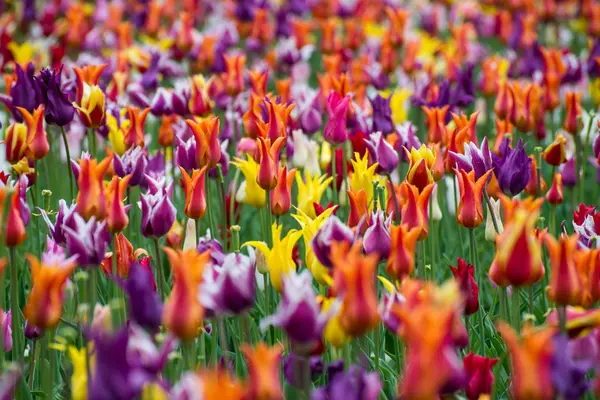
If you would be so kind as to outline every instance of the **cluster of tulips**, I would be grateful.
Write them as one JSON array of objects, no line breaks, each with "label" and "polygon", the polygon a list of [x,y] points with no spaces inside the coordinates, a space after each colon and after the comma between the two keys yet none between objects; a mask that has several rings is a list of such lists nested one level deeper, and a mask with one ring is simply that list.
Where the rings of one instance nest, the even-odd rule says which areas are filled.
[{"label": "cluster of tulips", "polygon": [[597,0],[128,0],[0,0],[0,140],[0,399],[149,400],[249,400],[312,399],[316,400],[585,399],[600,396],[600,210],[596,208],[600,178],[600,6]]}]

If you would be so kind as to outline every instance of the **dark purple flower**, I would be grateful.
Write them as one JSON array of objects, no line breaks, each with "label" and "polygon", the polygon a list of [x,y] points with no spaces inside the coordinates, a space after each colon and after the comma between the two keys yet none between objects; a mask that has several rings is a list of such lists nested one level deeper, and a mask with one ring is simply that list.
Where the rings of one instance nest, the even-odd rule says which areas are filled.
[{"label": "dark purple flower", "polygon": [[311,241],[311,246],[316,257],[322,265],[328,268],[332,268],[333,264],[331,260],[331,246],[333,242],[339,242],[344,241],[352,244],[354,240],[354,235],[351,229],[346,225],[336,216],[330,216],[316,233]]},{"label": "dark purple flower", "polygon": [[143,267],[139,263],[135,262],[131,264],[127,280],[122,283],[124,289],[128,296],[128,314],[132,321],[151,332],[156,332],[161,325],[162,315],[162,306],[160,298],[154,287],[154,280],[151,270]]},{"label": "dark purple flower", "polygon": [[322,110],[318,93],[315,93],[312,98],[303,103],[299,110],[298,120],[303,132],[310,135],[317,132],[321,128],[322,124]]},{"label": "dark purple flower", "polygon": [[158,86],[158,70],[160,57],[160,53],[153,53],[151,57],[150,64],[147,70],[142,74],[140,82],[143,88],[148,91],[155,91]]},{"label": "dark purple flower", "polygon": [[523,142],[520,139],[516,149],[510,148],[510,139],[506,138],[500,146],[500,156],[493,154],[493,160],[494,174],[495,174],[501,190],[507,195],[514,196],[520,193],[526,186],[530,178],[530,165],[532,161],[528,155],[524,148]]},{"label": "dark purple flower", "polygon": [[43,330],[31,324],[27,321],[25,323],[24,331],[24,335],[27,339],[32,340],[36,340],[43,336],[44,332]]},{"label": "dark purple flower", "polygon": [[283,277],[283,284],[282,299],[275,314],[268,316],[260,322],[261,329],[265,329],[270,325],[278,326],[285,331],[292,343],[293,350],[302,354],[309,354],[321,339],[324,328],[334,308],[330,308],[325,314],[321,312],[312,284],[312,274],[305,268],[299,275],[294,271]]},{"label": "dark purple flower", "polygon": [[378,376],[377,372],[368,373],[360,367],[356,365],[351,365],[346,373],[342,370],[330,376],[326,386],[313,391],[311,395],[311,400],[377,400],[382,388],[382,384]]},{"label": "dark purple flower", "polygon": [[394,129],[394,125],[392,121],[391,115],[390,98],[384,98],[378,94],[374,99],[370,100],[373,110],[373,116],[372,127],[371,132],[376,132],[378,131],[384,134],[392,133]]},{"label": "dark purple flower", "polygon": [[562,176],[563,182],[564,187],[574,187],[577,185],[578,177],[578,171],[576,163],[576,159],[574,155],[569,159],[560,168],[560,172]]},{"label": "dark purple flower", "polygon": [[600,57],[600,37],[594,40],[593,44],[588,57],[586,67],[587,72],[590,79],[594,79],[600,77],[600,67],[596,60],[597,57]]},{"label": "dark purple flower", "polygon": [[113,161],[113,167],[116,175],[122,178],[127,175],[131,175],[129,183],[130,186],[136,186],[142,184],[145,179],[146,168],[148,164],[148,160],[143,148],[139,147],[132,147],[121,156],[115,154]]},{"label": "dark purple flower", "polygon": [[205,269],[200,298],[202,305],[213,314],[219,315],[228,314],[239,314],[249,309],[254,305],[255,297],[255,258],[254,251],[249,247],[249,255],[246,256],[238,252],[225,255],[222,263],[213,265]]},{"label": "dark purple flower", "polygon": [[176,136],[175,138],[176,144],[176,164],[181,167],[185,169],[186,171],[190,171],[194,169],[198,169],[198,163],[196,157],[196,143],[194,137],[187,138],[187,141],[183,141],[180,137]]},{"label": "dark purple flower", "polygon": [[398,154],[391,144],[386,141],[381,132],[373,132],[365,142],[370,158],[371,162],[376,162],[378,163],[376,171],[381,174],[391,174],[397,167],[399,160]]},{"label": "dark purple flower", "polygon": [[474,171],[476,181],[487,172],[492,169],[492,156],[488,144],[487,137],[485,137],[482,142],[479,149],[475,143],[470,142],[464,146],[464,154],[457,153],[450,151],[448,151],[456,163],[458,169],[464,170],[466,172]]},{"label": "dark purple flower", "polygon": [[61,89],[61,69],[58,73],[48,68],[44,68],[38,75],[34,77],[34,82],[37,87],[38,94],[41,98],[37,100],[44,104],[45,108],[45,117],[46,123],[63,127],[73,120],[75,110],[73,106]]},{"label": "dark purple flower", "polygon": [[149,191],[141,196],[142,215],[141,228],[142,234],[147,237],[160,237],[166,234],[174,223],[176,215],[176,209],[172,202],[168,193],[170,191],[163,187],[153,189],[150,184]]},{"label": "dark purple flower", "polygon": [[305,387],[306,383],[304,380],[303,374],[304,362],[308,361],[310,364],[310,379],[311,381],[322,374],[324,369],[323,362],[320,356],[312,356],[307,359],[304,357],[296,355],[296,354],[292,352],[283,360],[283,370],[285,378],[290,385],[297,388],[301,388]]},{"label": "dark purple flower", "polygon": [[205,251],[209,251],[210,257],[213,265],[221,265],[224,263],[225,257],[222,246],[220,242],[207,236],[201,236],[198,241],[197,249],[199,253],[204,253]]},{"label": "dark purple flower", "polygon": [[189,112],[189,106],[190,94],[188,90],[181,88],[177,89],[171,91],[170,96],[171,106],[172,112],[180,116],[185,117]]},{"label": "dark purple flower", "polygon": [[152,375],[142,367],[137,359],[132,360],[128,355],[129,335],[127,326],[112,334],[106,333],[97,335],[94,339],[95,367],[92,378],[91,389],[88,394],[90,400],[112,399],[117,400],[131,400],[138,396],[146,383],[152,380]]},{"label": "dark purple flower", "polygon": [[72,204],[71,206],[67,206],[65,199],[60,199],[59,202],[58,211],[56,215],[55,222],[53,225],[44,209],[39,209],[43,219],[47,225],[50,235],[55,242],[61,245],[66,245],[66,238],[64,233],[63,226],[68,219],[72,219],[72,215],[74,215],[76,204]]},{"label": "dark purple flower", "polygon": [[462,108],[471,105],[475,100],[475,82],[473,74],[474,74],[474,64],[470,63],[458,73],[455,89],[453,93],[453,97],[452,104]]},{"label": "dark purple flower", "polygon": [[573,53],[569,53],[565,58],[566,64],[566,70],[561,79],[561,84],[577,84],[582,80],[583,76],[583,68],[582,63]]},{"label": "dark purple flower", "polygon": [[23,2],[23,6],[22,23],[26,24],[32,22],[36,20],[36,7],[35,0],[24,0]]},{"label": "dark purple flower", "polygon": [[64,233],[66,238],[67,250],[71,256],[78,256],[77,261],[80,266],[85,267],[94,267],[99,265],[104,259],[105,253],[110,239],[110,235],[107,229],[106,221],[98,222],[93,215],[88,221],[75,212],[73,218],[73,227],[69,226],[63,225]]},{"label": "dark purple flower", "polygon": [[171,105],[171,93],[167,91],[168,90],[162,87],[157,90],[157,91],[150,105],[151,109],[151,113],[156,116],[160,116],[172,114],[173,112]]},{"label": "dark purple flower", "polygon": [[[595,363],[593,352],[591,350],[596,347],[594,341],[584,337],[585,338],[570,340],[566,335],[557,334],[554,338],[554,347],[555,349],[551,364],[551,369],[552,383],[559,397],[568,400],[581,398],[586,391],[590,388],[590,382],[585,376],[593,367]],[[579,357],[583,354],[577,354],[578,350],[577,347],[583,345],[587,356]]]},{"label": "dark purple flower", "polygon": [[386,259],[389,255],[391,244],[390,228],[392,214],[386,220],[384,210],[380,210],[372,213],[372,224],[366,231],[364,235],[363,246],[366,254],[372,254],[374,253],[378,255],[380,259]]},{"label": "dark purple flower", "polygon": [[[148,158],[148,163],[145,170],[145,175],[155,180],[159,180],[165,176],[165,160],[163,152],[157,151],[154,155]],[[148,183],[146,179],[143,179],[141,184],[143,187],[147,187]]]},{"label": "dark purple flower", "polygon": [[[28,64],[25,71],[18,63],[15,65],[17,78],[15,83],[10,90],[10,94],[12,98],[12,107],[23,107],[31,113],[39,105],[38,94],[37,94],[34,82],[34,67],[32,63]],[[18,121],[21,121],[20,113],[16,112],[14,115]]]}]

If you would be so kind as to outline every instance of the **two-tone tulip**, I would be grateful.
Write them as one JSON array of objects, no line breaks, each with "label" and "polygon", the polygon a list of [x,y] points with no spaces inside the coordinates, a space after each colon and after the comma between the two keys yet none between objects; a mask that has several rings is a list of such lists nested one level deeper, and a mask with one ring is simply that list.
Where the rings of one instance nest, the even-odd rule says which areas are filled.
[{"label": "two-tone tulip", "polygon": [[565,119],[563,126],[564,130],[572,135],[578,134],[580,129],[580,119],[582,115],[581,97],[581,93],[567,92],[565,95],[566,110]]},{"label": "two-tone tulip", "polygon": [[279,153],[280,149],[285,143],[286,137],[280,137],[273,142],[260,136],[257,141],[259,152],[259,166],[258,173],[256,177],[256,182],[264,191],[270,191],[276,187],[279,170]]},{"label": "two-tone tulip", "polygon": [[218,117],[212,117],[198,122],[189,118],[185,121],[192,132],[196,142],[196,161],[200,167],[207,165],[209,170],[217,166],[221,158],[221,147],[219,142],[220,122]]},{"label": "two-tone tulip", "polygon": [[551,144],[547,146],[545,150],[541,154],[542,159],[547,163],[552,166],[559,166],[567,161],[565,146],[566,144],[566,140],[563,135],[559,133]]},{"label": "two-tone tulip", "polygon": [[180,169],[182,176],[182,187],[185,194],[185,199],[184,212],[188,218],[195,219],[202,219],[205,215],[207,207],[205,185],[205,177],[208,166],[204,166],[201,170],[193,169],[191,177],[181,166]]},{"label": "two-tone tulip", "polygon": [[415,186],[405,182],[401,184],[401,193],[406,197],[401,207],[401,222],[407,225],[409,229],[416,228],[420,228],[420,233],[419,240],[424,240],[428,235],[429,217],[428,206],[430,197],[434,188],[435,184],[430,184],[424,187],[421,191]]},{"label": "two-tone tulip", "polygon": [[150,187],[148,192],[140,196],[141,207],[142,211],[142,217],[140,229],[143,235],[147,237],[160,237],[164,235],[169,231],[175,220],[176,214],[176,210],[171,199],[171,185],[168,187],[154,188]]},{"label": "two-tone tulip", "polygon": [[549,252],[551,271],[549,288],[548,293],[549,298],[555,303],[562,306],[571,305],[580,305],[583,293],[583,285],[580,276],[576,267],[575,254],[578,239],[577,235],[569,236],[561,236],[558,240],[547,234],[544,238],[545,244]]},{"label": "two-tone tulip", "polygon": [[271,208],[271,213],[276,216],[281,216],[286,214],[290,209],[292,205],[291,195],[292,187],[297,170],[293,169],[288,172],[286,165],[280,169],[276,187],[269,192]]},{"label": "two-tone tulip", "polygon": [[457,263],[456,267],[450,265],[450,268],[455,279],[458,283],[459,287],[464,299],[464,315],[470,315],[476,313],[479,308],[479,301],[478,296],[479,292],[479,288],[474,278],[475,268],[472,264],[468,264],[465,260],[459,257]]},{"label": "two-tone tulip", "polygon": [[432,184],[434,181],[432,170],[435,162],[436,156],[431,149],[424,145],[422,145],[419,149],[411,148],[409,152],[405,147],[404,151],[409,162],[409,166],[406,177],[406,182],[416,187],[420,193],[426,186]]},{"label": "two-tone tulip", "polygon": [[129,182],[130,176],[128,175],[123,178],[120,178],[114,175],[106,190],[106,200],[107,208],[106,219],[109,231],[113,233],[121,232],[129,223],[129,219],[127,215],[127,209],[129,208],[124,205],[124,199]]},{"label": "two-tone tulip", "polygon": [[86,219],[90,219],[93,216],[100,220],[105,218],[106,214],[106,199],[104,189],[103,179],[110,165],[112,158],[108,157],[99,163],[96,160],[85,157],[78,160],[77,183],[79,190],[79,194],[76,200],[76,212]]},{"label": "two-tone tulip", "polygon": [[143,135],[145,134],[144,127],[145,121],[147,116],[150,111],[150,108],[146,108],[140,111],[140,109],[136,107],[128,106],[127,109],[129,124],[124,136],[124,141],[126,149],[129,149],[133,147],[144,147],[145,140]]},{"label": "two-tone tulip", "polygon": [[394,280],[400,281],[405,277],[412,275],[415,267],[415,252],[416,244],[419,238],[421,231],[420,227],[415,227],[409,228],[405,223],[398,226],[391,226],[391,243],[390,252],[386,266],[386,273]]},{"label": "two-tone tulip", "polygon": [[446,114],[450,106],[438,107],[431,107],[423,106],[422,109],[425,114],[426,118],[426,123],[428,130],[428,141],[431,143],[437,143],[442,142],[445,136],[446,132],[446,123],[445,125]]},{"label": "two-tone tulip", "polygon": [[549,204],[555,205],[563,203],[564,197],[563,181],[562,174],[556,173],[553,178],[552,184],[545,197]]},{"label": "two-tone tulip", "polygon": [[22,116],[27,127],[27,156],[34,160],[41,160],[50,150],[50,146],[48,142],[46,131],[44,129],[44,121],[43,117],[44,111],[44,106],[40,104],[33,112],[33,114],[29,113],[25,108],[18,108]]},{"label": "two-tone tulip", "polygon": [[463,226],[469,228],[474,228],[480,225],[483,221],[483,204],[482,206],[483,194],[488,178],[492,172],[490,169],[475,181],[475,170],[468,173],[461,169],[455,171],[458,180],[460,196],[460,201],[456,216],[457,222]]}]

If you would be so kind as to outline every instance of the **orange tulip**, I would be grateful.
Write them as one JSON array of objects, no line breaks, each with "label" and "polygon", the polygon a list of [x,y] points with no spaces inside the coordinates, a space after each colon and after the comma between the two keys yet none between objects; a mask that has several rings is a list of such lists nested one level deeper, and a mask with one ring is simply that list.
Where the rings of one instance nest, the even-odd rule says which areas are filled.
[{"label": "orange tulip", "polygon": [[134,251],[133,246],[122,232],[115,236],[115,240],[114,244],[115,248],[115,252],[108,252],[105,257],[100,266],[104,274],[109,277],[113,275],[113,257],[116,257],[116,271],[115,271],[120,278],[128,278],[131,263],[142,256],[148,256],[146,250],[139,248]]},{"label": "orange tulip", "polygon": [[215,103],[210,98],[208,91],[211,81],[205,82],[201,75],[196,75],[192,80],[190,99],[188,105],[191,114],[195,116],[204,117],[209,115]]},{"label": "orange tulip", "polygon": [[207,166],[204,166],[201,170],[193,169],[191,178],[183,167],[179,167],[182,175],[182,185],[185,195],[185,201],[184,212],[187,217],[193,219],[201,219],[205,216],[207,205],[206,201],[205,182],[205,175],[207,170]]},{"label": "orange tulip", "polygon": [[199,253],[195,248],[184,251],[170,249],[165,247],[163,249],[167,255],[172,271],[174,284],[171,292],[165,304],[163,315],[163,323],[168,330],[184,341],[188,341],[195,338],[202,323],[204,315],[204,310],[198,298],[199,288],[202,278],[204,267],[209,257],[209,252]]},{"label": "orange tulip", "polygon": [[434,107],[430,108],[426,106],[422,106],[422,109],[425,114],[427,119],[426,124],[428,128],[428,141],[431,143],[438,143],[442,141],[446,132],[445,119],[449,106],[439,107]]},{"label": "orange tulip", "polygon": [[549,203],[553,205],[562,204],[564,199],[564,193],[562,179],[562,175],[559,173],[555,173],[550,190],[546,194],[546,199]]},{"label": "orange tulip", "polygon": [[203,394],[201,394],[202,398],[207,399],[240,400],[243,400],[247,398],[247,390],[244,385],[244,384],[236,380],[224,369],[219,368],[215,370],[206,370],[199,373],[200,383],[202,384],[196,389]]},{"label": "orange tulip", "polygon": [[46,132],[44,129],[44,105],[39,105],[34,111],[32,116],[25,108],[17,107],[21,114],[27,126],[27,156],[34,160],[39,160],[46,156],[46,155],[50,150]]},{"label": "orange tulip", "polygon": [[555,166],[559,166],[567,161],[565,148],[566,140],[561,134],[557,134],[555,140],[542,152],[541,157],[550,165]]},{"label": "orange tulip", "polygon": [[263,343],[259,343],[253,347],[246,344],[242,344],[241,349],[248,364],[249,378],[249,390],[248,397],[257,400],[279,400],[284,398],[280,383],[279,372],[279,367],[281,355],[283,351],[282,347],[278,345],[270,347]]},{"label": "orange tulip", "polygon": [[414,261],[416,243],[419,237],[421,229],[416,227],[409,229],[407,225],[401,224],[400,226],[391,226],[391,244],[390,253],[387,261],[386,272],[392,279],[400,281],[405,277],[412,275],[415,267],[415,259]]},{"label": "orange tulip", "polygon": [[76,210],[84,219],[89,220],[93,215],[99,220],[103,220],[106,215],[106,202],[103,184],[103,178],[111,163],[112,159],[108,157],[99,163],[94,159],[79,159],[79,170],[78,183],[79,193],[76,202],[77,203]]},{"label": "orange tulip", "polygon": [[173,114],[174,115],[166,115],[161,118],[161,124],[158,131],[158,138],[157,140],[160,146],[165,147],[172,147],[175,135],[173,126],[177,121],[177,115]]},{"label": "orange tulip", "polygon": [[241,55],[225,55],[224,57],[226,65],[226,71],[224,75],[225,79],[225,87],[227,92],[230,96],[234,96],[240,93],[244,88],[244,82],[243,71],[246,61],[246,57]]},{"label": "orange tulip", "polygon": [[28,129],[26,125],[22,123],[13,123],[6,128],[4,144],[5,146],[5,159],[10,163],[16,163],[25,157],[28,152]]},{"label": "orange tulip", "polygon": [[495,103],[494,107],[494,111],[497,117],[497,121],[500,120],[504,120],[508,119],[511,110],[513,106],[513,100],[510,93],[510,85],[506,80],[499,85]]},{"label": "orange tulip", "polygon": [[350,211],[348,219],[347,225],[352,228],[358,225],[363,217],[368,214],[368,206],[367,195],[364,189],[359,189],[357,193],[351,190],[347,191],[348,195]]},{"label": "orange tulip", "polygon": [[565,121],[563,125],[564,130],[573,135],[576,135],[579,131],[580,123],[579,119],[582,114],[581,97],[581,93],[567,92],[565,95],[566,110]]},{"label": "orange tulip", "polygon": [[285,143],[285,137],[280,137],[273,142],[269,139],[258,137],[257,142],[259,153],[259,170],[256,179],[257,184],[264,190],[270,190],[275,188],[279,171],[279,153],[280,149]]},{"label": "orange tulip", "polygon": [[559,305],[577,305],[581,304],[583,289],[581,279],[577,270],[574,256],[576,249],[578,237],[575,235],[568,237],[563,235],[557,240],[550,235],[545,235],[544,240],[549,253],[551,264],[551,268],[550,283],[548,291],[549,298],[555,303]]},{"label": "orange tulip", "polygon": [[[16,184],[9,207],[5,228],[4,237],[4,241],[7,247],[16,247],[23,243],[27,237],[25,224],[22,218],[20,210],[21,206],[20,204],[21,200],[20,193],[21,182]],[[2,197],[1,206],[4,202],[5,192],[2,190]]]},{"label": "orange tulip", "polygon": [[386,7],[385,12],[388,17],[390,21],[390,25],[385,36],[384,35],[384,40],[389,43],[395,47],[399,47],[403,45],[404,39],[404,33],[406,26],[407,21],[410,15],[410,13],[404,9],[399,7],[395,9],[390,7]]},{"label": "orange tulip", "polygon": [[208,119],[205,119],[199,122],[187,118],[185,121],[192,132],[196,141],[196,160],[201,167],[208,165],[209,170],[217,166],[221,158],[221,149],[219,141],[220,122],[218,117],[215,116]]},{"label": "orange tulip", "polygon": [[271,213],[276,216],[281,216],[287,213],[290,209],[292,204],[291,197],[291,190],[297,169],[293,169],[287,172],[287,168],[285,165],[279,172],[279,176],[276,187],[269,193],[271,202]]},{"label": "orange tulip", "polygon": [[257,122],[260,135],[264,138],[267,138],[273,141],[283,137],[284,139],[287,135],[286,130],[291,111],[292,111],[295,105],[294,102],[288,105],[274,102],[269,100],[265,100],[266,107],[268,112],[268,122],[265,123],[262,119],[258,119]]},{"label": "orange tulip", "polygon": [[458,223],[467,228],[474,228],[480,225],[483,221],[483,209],[482,205],[483,195],[483,191],[487,182],[488,178],[492,171],[488,171],[476,181],[474,171],[468,173],[463,170],[455,170],[458,180],[460,195],[460,201],[456,217]]},{"label": "orange tulip", "polygon": [[459,115],[451,113],[452,118],[455,124],[458,131],[466,129],[468,133],[468,141],[475,143],[477,143],[477,130],[476,132],[477,124],[477,119],[479,115],[479,110],[467,117],[466,115],[462,113]]},{"label": "orange tulip", "polygon": [[547,186],[545,181],[542,176],[538,176],[537,160],[535,156],[531,155],[529,157],[532,161],[530,165],[530,177],[527,185],[524,190],[525,193],[532,196],[538,196],[545,192]]},{"label": "orange tulip", "polygon": [[264,71],[258,70],[248,71],[252,93],[261,98],[265,97],[267,94],[267,87],[269,75],[269,70],[265,69]]},{"label": "orange tulip", "polygon": [[429,200],[435,184],[428,184],[420,193],[416,186],[405,183],[407,182],[401,184],[401,192],[403,195],[403,200],[401,208],[401,222],[407,224],[410,229],[415,228],[420,228],[420,233],[419,240],[424,240],[428,235],[428,208]]},{"label": "orange tulip", "polygon": [[362,243],[359,241],[349,248],[350,244],[346,242],[334,242],[332,246],[332,260],[334,265],[333,288],[342,299],[342,303],[339,313],[341,326],[346,334],[355,337],[360,336],[375,328],[379,321],[377,292],[375,280],[378,258],[376,254],[362,255]]},{"label": "orange tulip", "polygon": [[262,121],[260,103],[260,98],[256,95],[254,93],[250,93],[249,101],[247,111],[243,114],[242,119],[244,127],[244,131],[249,138],[255,139],[262,133],[259,129],[259,121]]},{"label": "orange tulip", "polygon": [[509,86],[510,95],[512,100],[512,106],[509,117],[512,124],[514,124],[517,128],[523,132],[528,132],[534,129],[536,125],[539,113],[541,89],[537,84],[528,84],[523,88],[516,82]]},{"label": "orange tulip", "polygon": [[578,273],[581,279],[583,291],[580,304],[582,307],[589,308],[600,299],[600,252],[597,248],[590,250],[575,251],[575,260]]},{"label": "orange tulip", "polygon": [[70,261],[61,265],[57,263],[48,265],[43,264],[33,255],[27,254],[26,257],[29,262],[31,270],[31,276],[33,285],[28,297],[26,305],[23,312],[28,322],[37,327],[43,329],[52,329],[56,327],[63,312],[64,293],[63,288],[69,276],[74,269],[76,265],[74,261]]},{"label": "orange tulip", "polygon": [[76,75],[77,88],[76,95],[77,102],[80,102],[83,95],[84,88],[84,84],[91,86],[97,86],[99,81],[100,76],[103,71],[107,66],[107,64],[102,64],[98,65],[87,65],[83,67],[75,67],[73,68]]},{"label": "orange tulip", "polygon": [[124,138],[126,149],[133,147],[144,147],[144,126],[146,117],[150,110],[150,108],[146,108],[140,112],[139,108],[135,107],[128,106],[127,108],[128,116],[130,123],[128,131],[125,133]]},{"label": "orange tulip", "polygon": [[499,322],[498,329],[505,341],[511,357],[512,382],[511,389],[514,399],[530,399],[549,400],[553,398],[553,386],[548,383],[552,381],[551,372],[551,363],[553,356],[553,337],[555,333],[551,328],[545,328],[539,331],[527,326],[523,332],[521,341],[519,341],[517,335],[513,329],[504,322]]},{"label": "orange tulip", "polygon": [[123,201],[125,196],[126,191],[131,175],[128,175],[123,178],[114,175],[106,190],[106,197],[107,213],[106,218],[109,231],[115,233],[120,232],[128,225],[129,219],[127,215]]}]

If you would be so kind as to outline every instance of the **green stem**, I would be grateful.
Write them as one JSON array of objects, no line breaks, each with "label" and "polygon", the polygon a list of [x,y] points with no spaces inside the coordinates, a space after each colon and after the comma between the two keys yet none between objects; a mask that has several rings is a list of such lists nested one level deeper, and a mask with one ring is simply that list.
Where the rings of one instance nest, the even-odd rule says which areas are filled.
[{"label": "green stem", "polygon": [[511,313],[513,329],[518,333],[520,333],[521,321],[521,316],[520,305],[521,301],[520,292],[520,288],[515,286],[512,287],[511,304]]},{"label": "green stem", "polygon": [[[390,185],[390,189],[392,193],[392,196],[394,204],[394,219],[396,223],[396,225],[399,225],[401,220],[400,211],[400,207],[399,202],[396,191],[395,190],[393,182],[390,174],[387,175]],[[382,208],[386,206],[382,205]]]},{"label": "green stem", "polygon": [[[585,159],[587,152],[589,144],[589,140],[592,124],[593,126],[593,116],[589,113],[589,119],[588,128],[586,133],[585,142],[584,146],[581,149],[581,155],[580,159],[581,163],[581,179],[579,183],[580,184],[579,199],[580,202],[584,202],[584,194],[585,194],[584,190],[585,184],[584,186],[585,178],[585,168],[587,163]],[[577,135],[575,135],[576,139],[576,143],[581,147],[581,142]]]},{"label": "green stem", "polygon": [[231,249],[236,252],[240,252],[240,229],[241,229],[239,225],[233,225],[229,228],[231,233],[232,241],[232,247]]},{"label": "green stem", "polygon": [[228,349],[227,334],[224,322],[223,317],[217,317],[217,329],[218,329],[221,351],[225,366],[228,366]]},{"label": "green stem", "polygon": [[70,192],[71,200],[75,199],[74,184],[74,179],[73,172],[71,166],[71,156],[66,133],[64,127],[61,126],[61,133],[63,141],[65,148],[67,160],[67,167],[69,174]]},{"label": "green stem", "polygon": [[503,321],[508,322],[507,313],[507,291],[506,287],[498,286],[499,296],[500,318]]},{"label": "green stem", "polygon": [[23,361],[23,348],[21,342],[23,336],[21,318],[21,309],[19,303],[17,277],[17,265],[14,247],[10,247],[9,251],[10,265],[10,286],[12,325],[12,330],[13,346],[12,350],[13,356],[13,361],[18,361],[21,365]]},{"label": "green stem", "polygon": [[379,325],[375,327],[374,337],[375,351],[375,371],[379,371],[380,361],[381,350],[380,335]]},{"label": "green stem", "polygon": [[[475,275],[480,292],[483,292],[483,283],[481,277],[481,265],[477,262],[478,257],[477,252],[476,243],[474,235],[474,230],[472,227],[469,231],[469,235],[471,258],[471,262],[475,264]],[[484,304],[482,296],[480,296],[479,303],[478,318],[479,316],[479,345],[480,343],[479,351],[480,355],[485,355],[485,347],[486,335],[484,323]]]},{"label": "green stem", "polygon": [[221,229],[223,242],[222,242],[224,247],[227,248],[227,235],[228,229],[227,218],[226,205],[225,184],[223,175],[221,165],[217,165],[218,179],[218,183],[217,183],[219,191],[220,199],[219,199],[222,205],[222,225]]},{"label": "green stem", "polygon": [[[52,382],[50,378],[50,374],[46,373],[41,373],[42,387],[43,392],[46,396],[46,398],[53,398],[52,393]],[[42,341],[41,361],[43,366],[44,361],[46,357],[50,357],[49,346],[50,336],[49,332],[43,336]],[[88,369],[88,391],[91,387],[91,379],[89,376],[89,367]]]},{"label": "green stem", "polygon": [[339,198],[337,186],[337,176],[336,155],[336,146],[332,146],[332,152],[331,167],[332,175],[333,181],[332,179],[333,191],[333,205],[334,205],[338,204],[339,200]]},{"label": "green stem", "polygon": [[161,299],[165,300],[165,282],[164,269],[161,261],[159,245],[158,238],[154,237],[154,243],[156,259],[156,267],[158,271],[158,281],[159,291]]},{"label": "green stem", "polygon": [[207,365],[206,348],[206,334],[204,327],[204,323],[202,323],[201,330],[199,338],[200,350],[200,365],[204,367],[208,366]]},{"label": "green stem", "polygon": [[218,370],[218,368],[219,363],[217,353],[217,329],[214,319],[212,323],[211,336],[211,360],[214,364],[213,367]]},{"label": "green stem", "polygon": [[[455,215],[457,215],[458,211],[458,199],[459,195],[458,191],[459,191],[456,179],[456,177],[453,177],[453,191],[454,197],[453,195],[454,205]],[[459,228],[457,233],[459,238],[460,246],[460,250],[459,254],[462,254],[464,248],[464,244],[462,236],[462,232]]]},{"label": "green stem", "polygon": [[471,331],[470,316],[465,314],[464,318],[465,324],[465,328],[468,336],[467,349],[467,353],[471,352],[472,346],[472,340],[473,336]]},{"label": "green stem", "polygon": [[491,215],[492,222],[495,230],[498,235],[500,233],[499,226],[494,213],[492,204],[489,196],[487,192],[487,188],[483,190],[484,196],[488,209],[488,211]]},{"label": "green stem", "polygon": [[533,315],[534,313],[534,289],[532,284],[528,289],[529,310],[529,314]]},{"label": "green stem", "polygon": [[216,239],[218,235],[217,235],[213,212],[214,210],[214,205],[212,195],[211,181],[210,178],[206,182],[206,186],[207,206],[208,210],[207,211],[209,219],[210,232],[210,236],[212,239]]},{"label": "green stem", "polygon": [[566,306],[557,306],[557,311],[559,320],[559,324],[560,332],[564,334],[568,333],[567,332],[567,328],[566,326],[567,322],[567,319]]},{"label": "green stem", "polygon": [[196,360],[195,343],[195,339],[184,342],[182,350],[183,352],[183,356],[185,363],[185,368],[190,371],[195,371],[196,367]]}]

